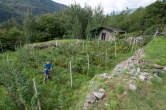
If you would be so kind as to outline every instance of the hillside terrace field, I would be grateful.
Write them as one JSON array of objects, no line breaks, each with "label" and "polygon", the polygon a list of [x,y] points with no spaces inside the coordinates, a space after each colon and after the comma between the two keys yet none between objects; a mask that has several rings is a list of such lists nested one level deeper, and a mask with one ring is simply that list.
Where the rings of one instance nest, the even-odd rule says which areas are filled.
[{"label": "hillside terrace field", "polygon": [[[37,109],[36,101],[39,97],[41,105],[44,110],[57,109],[66,109],[73,104],[73,101],[78,100],[79,96],[79,90],[83,85],[87,85],[90,80],[94,75],[99,74],[110,71],[114,68],[114,66],[131,56],[138,47],[132,48],[127,42],[118,40],[116,42],[92,41],[85,41],[77,44],[75,40],[61,41],[64,45],[60,45],[55,48],[37,49],[20,48],[15,52],[7,52],[0,55],[0,60],[1,64],[0,68],[1,72],[1,76],[0,80],[2,86],[6,88],[7,92],[10,94],[9,98],[11,98],[8,103],[12,102],[17,104],[18,109],[23,107],[27,109]],[[51,73],[51,78],[45,86],[43,83],[43,66],[47,60],[50,60],[53,66],[53,69]],[[35,95],[32,79],[35,78],[37,82],[38,93],[39,94]],[[72,73],[73,85],[71,89],[69,62],[70,64],[70,60],[72,65]],[[1,105],[2,109],[5,106]],[[10,110],[10,107],[6,108]],[[88,60],[89,62],[89,68],[88,65]],[[55,40],[51,42],[56,42]]]}]

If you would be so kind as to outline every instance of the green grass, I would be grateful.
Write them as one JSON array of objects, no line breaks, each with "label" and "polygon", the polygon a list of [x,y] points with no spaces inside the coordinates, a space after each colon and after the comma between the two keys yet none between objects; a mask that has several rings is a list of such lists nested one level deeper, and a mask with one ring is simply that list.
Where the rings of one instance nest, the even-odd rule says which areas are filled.
[{"label": "green grass", "polygon": [[[99,78],[98,77],[92,80],[90,80],[94,82],[94,84],[92,88],[83,87],[85,88],[80,89],[85,92],[82,92],[79,94],[85,97],[80,97],[77,105],[75,106],[77,107],[71,107],[72,109],[70,110],[76,110],[74,109],[81,110],[81,105],[84,105],[86,99],[86,95],[91,92],[96,91],[95,87],[98,86],[101,88],[104,88],[106,92],[106,96],[104,100],[101,100],[97,103],[99,104],[90,104],[90,108],[94,109],[96,106],[98,109],[105,110],[165,110],[166,108],[166,85],[166,80],[165,80],[166,75],[164,75],[161,77],[165,79],[164,80],[165,81],[161,82],[155,79],[152,82],[152,84],[142,83],[144,82],[139,82],[139,80],[138,79],[136,83],[137,89],[138,90],[134,91],[128,90],[127,86],[126,88],[127,82],[122,79],[128,79],[131,77],[125,74],[120,76],[119,76],[112,79],[103,81],[103,79]],[[127,95],[123,95],[125,89],[126,92],[127,90]],[[105,104],[107,103],[108,105],[106,106]]]},{"label": "green grass", "polygon": [[166,38],[157,38],[153,40],[145,47],[146,56],[145,59],[146,60],[160,65],[166,66]]},{"label": "green grass", "polygon": [[[126,88],[126,83],[127,83],[124,79],[129,79],[129,76],[126,74],[107,81],[102,79],[98,77],[93,77],[97,74],[100,74],[106,72],[110,73],[113,68],[122,61],[123,61],[132,56],[137,47],[132,50],[129,44],[123,41],[117,41],[117,58],[114,53],[115,49],[114,42],[105,42],[101,41],[99,46],[97,41],[86,42],[83,49],[83,44],[73,45],[68,46],[71,43],[75,44],[77,40],[65,40],[58,42],[63,42],[64,44],[55,48],[49,48],[40,50],[38,49],[32,50],[23,48],[19,49],[15,52],[7,52],[0,55],[0,60],[1,64],[0,69],[1,73],[0,81],[2,82],[0,92],[2,94],[0,98],[0,108],[8,105],[7,109],[14,108],[13,110],[16,110],[20,109],[14,106],[15,102],[8,94],[12,94],[16,96],[19,100],[24,105],[26,109],[37,109],[36,99],[39,98],[41,102],[42,109],[47,110],[57,109],[70,110],[78,110],[83,108],[87,93],[97,90],[95,87],[98,86],[105,89],[107,94],[106,100],[101,100],[98,105],[93,104],[91,107],[93,110],[97,105],[98,109],[113,110],[156,110],[166,110],[166,105],[165,101],[166,97],[166,86],[162,86],[166,84],[166,75],[162,74],[161,75],[163,82],[154,79],[150,85],[143,83],[138,80],[136,84],[138,88],[136,92],[128,91],[128,94],[125,96],[122,95]],[[146,55],[145,60],[162,65],[166,65],[165,58],[166,54],[165,47],[166,47],[165,38],[157,38],[148,44],[145,48]],[[53,70],[51,73],[51,80],[47,82],[47,85],[43,85],[43,66],[46,60],[51,60],[53,66]],[[73,88],[70,87],[70,81],[69,64],[70,60],[72,62],[73,82]],[[32,79],[35,78],[37,82],[38,92],[39,94],[36,96],[34,92]],[[87,60],[87,54],[89,54],[90,65],[90,69],[88,71]],[[88,88],[89,81],[94,81],[94,85],[92,88]],[[55,43],[56,41],[45,42],[48,43]],[[104,106],[106,102],[109,106]],[[107,51],[107,57],[106,54],[106,49]],[[124,73],[127,71],[126,69]]]},{"label": "green grass", "polygon": [[[24,105],[26,109],[36,109],[37,105],[35,100],[40,97],[42,109],[47,110],[51,110],[56,108],[66,110],[70,107],[74,107],[79,102],[77,102],[80,97],[80,93],[82,93],[81,88],[87,88],[88,83],[96,74],[100,74],[105,72],[110,71],[114,68],[114,66],[131,56],[135,52],[131,50],[130,45],[124,41],[117,41],[117,57],[114,56],[115,46],[114,42],[108,42],[100,41],[98,46],[98,41],[90,41],[92,42],[84,41],[84,48],[82,43],[77,45],[68,45],[71,43],[76,44],[76,40],[65,40],[63,41],[59,41],[64,43],[64,44],[55,48],[49,48],[40,50],[38,49],[32,49],[34,50],[23,48],[19,49],[15,52],[7,52],[0,55],[0,61],[2,65],[0,67],[1,74],[0,81],[5,82],[1,85],[7,86],[6,90],[11,94],[15,95],[19,100],[20,103]],[[51,80],[47,82],[47,85],[43,85],[43,66],[47,60],[50,60],[53,66],[53,70],[51,73]],[[70,79],[69,64],[70,60],[72,62],[73,82],[73,88],[70,87]],[[35,78],[37,82],[38,92],[39,94],[36,96],[34,92],[32,79]],[[90,65],[90,69],[88,71],[88,65],[87,54],[89,54]],[[101,83],[101,86],[104,86],[104,83]],[[57,42],[55,41],[49,41],[52,42]],[[106,54],[106,49],[107,51],[107,57]]]},{"label": "green grass", "polygon": [[[80,98],[76,107],[70,107],[74,110],[75,109],[81,110],[80,105],[84,105],[86,99],[86,95],[91,92],[96,91],[96,86],[100,86],[98,87],[103,88],[106,90],[106,96],[104,100],[100,100],[97,104],[92,104],[91,103],[90,108],[94,109],[97,106],[98,109],[105,110],[166,110],[166,83],[166,71],[165,73],[161,73],[160,77],[161,77],[163,81],[161,81],[156,78],[155,78],[151,81],[151,85],[150,83],[143,82],[138,79],[136,81],[135,85],[137,86],[137,90],[135,91],[128,90],[128,87],[125,85],[128,85],[128,81],[131,77],[130,75],[124,74],[120,76],[117,77],[117,76],[112,79],[108,80],[104,80],[98,77],[96,77],[91,80],[94,84],[92,88],[85,87],[80,90],[85,91],[83,94],[81,92],[80,95],[81,95],[85,96]],[[145,60],[150,62],[152,63],[156,63],[161,65],[166,66],[166,38],[156,38],[146,46],[144,48],[146,53]],[[127,91],[127,95],[123,95],[124,91]],[[106,107],[105,103],[109,104]],[[119,57],[122,58],[124,57]],[[147,68],[149,67],[144,67]]]},{"label": "green grass", "polygon": [[166,96],[165,89],[164,87],[161,87],[166,84],[166,82],[165,80],[162,84],[160,81],[160,85],[158,82],[157,87],[155,83],[151,84],[153,85],[144,84],[142,83],[138,88],[136,92],[134,92],[130,91],[126,97],[125,96],[122,102],[123,106],[128,108],[127,110],[139,109],[142,110],[165,110],[166,108],[166,104],[165,100]]},{"label": "green grass", "polygon": [[10,95],[5,87],[1,86],[0,87],[0,110],[13,110],[11,109],[15,110],[18,109],[16,105],[15,106],[15,102],[14,104],[13,101],[11,97],[10,96]]}]

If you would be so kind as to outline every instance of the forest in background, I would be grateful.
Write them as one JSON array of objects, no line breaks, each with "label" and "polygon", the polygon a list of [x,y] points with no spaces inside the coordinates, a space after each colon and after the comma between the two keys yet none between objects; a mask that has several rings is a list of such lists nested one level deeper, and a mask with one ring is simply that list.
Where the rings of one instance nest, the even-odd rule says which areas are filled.
[{"label": "forest in background", "polygon": [[24,16],[27,10],[29,10],[34,14],[32,15],[39,16],[40,14],[53,13],[55,11],[59,12],[60,11],[64,8],[68,7],[62,4],[57,3],[51,0],[0,0],[0,22],[2,22],[6,21],[11,18],[13,17],[16,18],[16,19],[20,24],[24,18]]},{"label": "forest in background", "polygon": [[44,14],[37,17],[32,14],[32,12],[27,12],[24,18],[23,23],[19,24],[16,18],[12,18],[7,21],[0,24],[0,43],[3,44],[4,51],[6,49],[13,50],[15,45],[20,45],[20,41],[23,45],[24,43],[41,42],[56,39],[87,39],[92,38],[93,34],[90,32],[94,29],[101,26],[111,26],[122,29],[128,32],[128,33],[132,33],[135,32],[140,33],[140,32],[146,35],[151,35],[155,33],[158,29],[161,33],[162,32],[166,31],[166,2],[164,1],[158,1],[144,8],[139,7],[136,11],[132,12],[132,10],[128,9],[125,10],[118,14],[114,12],[108,15],[104,15],[103,10],[101,6],[99,6],[95,9],[90,8],[92,7],[86,6],[83,9],[80,5],[76,4],[72,5],[68,8],[64,8],[61,12],[55,12],[52,14]]}]

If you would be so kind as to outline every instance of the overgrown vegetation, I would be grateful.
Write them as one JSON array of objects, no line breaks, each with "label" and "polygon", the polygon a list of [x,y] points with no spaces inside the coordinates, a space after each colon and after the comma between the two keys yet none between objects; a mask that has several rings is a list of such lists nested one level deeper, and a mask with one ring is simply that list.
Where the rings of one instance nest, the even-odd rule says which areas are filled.
[{"label": "overgrown vegetation", "polygon": [[162,38],[158,38],[154,40],[151,41],[148,45],[149,46],[146,46],[145,50],[147,54],[148,55],[144,58],[147,60],[160,65],[166,66],[166,50],[165,52],[166,48],[166,38],[164,37]]},{"label": "overgrown vegetation", "polygon": [[[113,67],[133,54],[133,52],[129,44],[124,41],[117,41],[117,49],[116,47],[117,54],[116,58],[114,53],[115,51],[114,42],[109,42],[87,41],[81,42],[76,45],[77,42],[66,42],[62,45],[55,48],[52,48],[40,50],[30,50],[25,48],[19,49],[15,52],[7,52],[0,55],[1,59],[0,61],[1,63],[0,69],[1,71],[1,79],[0,77],[1,85],[11,94],[10,96],[12,100],[8,102],[15,103],[18,108],[35,109],[37,108],[36,100],[39,98],[42,104],[42,108],[46,110],[57,109],[68,109],[72,104],[74,107],[74,101],[78,100],[79,96],[79,90],[82,86],[86,85],[91,78],[95,75],[106,71],[110,71]],[[51,78],[46,85],[43,85],[43,66],[46,60],[51,60],[53,66],[53,70],[51,73]],[[73,88],[70,87],[70,79],[69,64],[70,60],[72,62],[73,82]],[[36,77],[38,90],[39,94],[35,96],[32,79]],[[87,54],[89,54],[90,66],[88,71],[88,59]]]}]

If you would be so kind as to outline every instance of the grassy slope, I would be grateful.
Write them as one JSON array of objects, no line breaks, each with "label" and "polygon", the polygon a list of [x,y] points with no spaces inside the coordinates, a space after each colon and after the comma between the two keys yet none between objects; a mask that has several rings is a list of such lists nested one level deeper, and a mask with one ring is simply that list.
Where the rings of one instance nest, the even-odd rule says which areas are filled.
[{"label": "grassy slope", "polygon": [[[123,79],[129,80],[130,76],[125,74],[118,77],[113,78],[115,79],[108,80],[104,80],[100,77],[96,77],[91,80],[94,84],[94,88],[88,88],[88,85],[86,85],[82,88],[80,92],[81,96],[76,106],[75,107],[71,107],[71,110],[78,109],[76,110],[80,110],[82,109],[85,102],[86,95],[91,92],[96,90],[95,89],[95,85],[97,85],[100,87],[105,89],[107,94],[106,95],[106,100],[101,100],[97,105],[93,104],[91,106],[92,110],[97,106],[98,109],[103,110],[166,110],[166,83],[166,74],[161,74],[161,78],[164,80],[161,82],[158,80],[154,79],[151,84],[146,83],[142,83],[138,78],[136,82],[137,88],[138,89],[134,92],[129,90],[128,91],[127,95],[123,95],[124,91],[126,87],[126,83],[128,83]],[[166,42],[166,38],[158,38],[149,43],[145,48],[146,55],[145,60],[150,62],[159,64],[165,66],[166,66]],[[107,107],[105,104],[106,102],[108,105]]]},{"label": "grassy slope", "polygon": [[166,38],[158,38],[154,40],[148,44],[145,48],[146,53],[146,57],[145,59],[154,63],[156,63],[160,65],[166,66]]},{"label": "grassy slope", "polygon": [[[0,55],[1,63],[2,64],[0,68],[2,76],[0,80],[4,82],[4,86],[5,85],[11,86],[11,90],[9,87],[7,90],[12,93],[15,92],[17,97],[17,94],[21,102],[27,104],[26,108],[29,109],[31,104],[35,106],[33,98],[35,100],[34,93],[32,83],[32,78],[36,78],[37,82],[37,86],[39,91],[41,103],[42,103],[42,108],[46,110],[51,110],[59,107],[64,110],[69,108],[69,106],[75,106],[76,102],[80,97],[79,91],[81,87],[88,84],[90,80],[95,74],[102,73],[105,71],[109,71],[116,65],[120,62],[126,59],[133,54],[130,47],[127,43],[121,41],[117,43],[117,56],[115,59],[114,52],[114,43],[106,42],[100,42],[100,47],[98,47],[98,42],[94,41],[95,42],[85,42],[85,46],[83,51],[83,46],[82,44],[75,46],[71,46],[67,45],[59,46],[55,48],[52,48],[40,50],[36,50],[20,49],[16,52],[7,52]],[[43,65],[47,59],[51,60],[53,67],[53,71],[51,74],[51,80],[46,84],[48,85],[43,85],[43,68],[42,70]],[[73,81],[73,88],[70,88],[70,82],[69,65],[69,61],[72,61]],[[87,70],[87,52],[90,56],[90,71]],[[76,40],[69,41],[68,39],[64,41],[57,41],[60,42],[71,43],[75,43]],[[108,53],[107,60],[105,60],[105,56],[106,48]],[[51,41],[51,43],[55,43],[55,41]],[[7,62],[9,59],[9,63]],[[28,99],[31,98],[33,99]]]},{"label": "grassy slope", "polygon": [[[161,83],[161,82],[154,80],[151,85],[143,83],[138,80],[137,81],[136,86],[137,84],[137,90],[134,92],[126,88],[126,83],[128,83],[124,80],[122,79],[129,79],[130,77],[131,76],[123,75],[119,77],[115,77],[114,79],[108,80],[103,80],[103,79],[99,77],[94,77],[96,78],[92,79],[93,83],[95,84],[94,87],[98,86],[105,89],[106,93],[106,97],[104,100],[100,100],[98,104],[91,104],[90,108],[92,108],[89,110],[93,110],[96,106],[99,110],[165,110],[166,108],[166,95],[165,90],[166,92],[166,86],[164,86],[166,83],[166,78],[165,76],[163,77],[165,81]],[[82,110],[85,102],[86,95],[91,92],[96,91],[95,88],[88,88],[88,85],[85,85],[80,92],[81,95],[79,101],[77,101],[76,106],[73,106],[69,109],[74,110]],[[127,95],[123,95],[124,91],[124,90],[128,90]],[[108,104],[108,106],[104,105],[107,104]]]},{"label": "grassy slope", "polygon": [[[124,100],[124,106],[128,104],[128,106],[129,110],[133,110],[131,109],[134,108],[140,110],[165,110],[166,108],[166,85],[166,74],[162,74],[161,77],[163,80],[163,82],[161,82],[157,80],[152,80],[152,85],[148,84],[143,84],[138,82],[138,84],[137,84],[139,88],[135,93],[133,92],[132,92],[125,98],[128,100]],[[149,61],[149,62],[161,65],[166,66],[166,38],[157,38],[152,41],[144,48],[145,50],[146,55],[145,57],[145,61]]]}]

